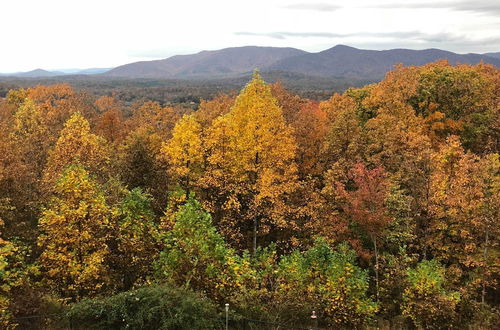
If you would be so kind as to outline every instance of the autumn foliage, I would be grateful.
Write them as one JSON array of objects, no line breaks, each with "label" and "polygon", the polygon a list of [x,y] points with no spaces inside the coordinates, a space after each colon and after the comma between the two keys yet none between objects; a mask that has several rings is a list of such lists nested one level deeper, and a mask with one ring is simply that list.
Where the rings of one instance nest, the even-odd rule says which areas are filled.
[{"label": "autumn foliage", "polygon": [[314,309],[321,327],[359,328],[374,324],[443,329],[458,327],[495,328],[499,321],[500,252],[499,248],[500,202],[500,70],[484,64],[453,66],[444,61],[417,67],[398,66],[381,82],[335,94],[320,103],[296,96],[279,83],[268,85],[257,72],[242,91],[202,101],[197,109],[148,101],[130,104],[110,95],[99,97],[76,91],[66,84],[11,90],[0,104],[0,328],[15,327],[18,318],[44,312],[56,302],[61,306],[84,306],[105,295],[118,302],[126,298],[126,292],[154,295],[160,284],[197,292],[218,305],[229,302],[237,318],[259,318],[278,323],[294,323],[310,327],[309,316]]}]

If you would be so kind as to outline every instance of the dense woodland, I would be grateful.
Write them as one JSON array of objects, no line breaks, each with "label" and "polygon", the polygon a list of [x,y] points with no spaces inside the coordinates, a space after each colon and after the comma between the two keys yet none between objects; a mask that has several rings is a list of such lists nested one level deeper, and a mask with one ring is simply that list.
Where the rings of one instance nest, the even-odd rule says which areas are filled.
[{"label": "dense woodland", "polygon": [[[0,97],[5,97],[10,89],[29,88],[41,85],[50,85],[64,83],[70,84],[73,89],[78,92],[85,92],[95,97],[106,96],[112,96],[127,107],[136,103],[143,103],[147,101],[154,101],[163,106],[181,105],[191,107],[193,102],[197,107],[202,99],[212,99],[220,93],[231,93],[244,87],[252,77],[251,72],[237,77],[213,79],[179,79],[113,78],[96,75],[76,75],[41,78],[30,78],[0,77]],[[281,82],[286,85],[288,91],[303,97],[318,101],[325,100],[335,92],[340,93],[351,87],[360,87],[374,81],[340,77],[336,78],[325,78],[287,72],[274,72],[261,72],[264,80],[268,82]]]},{"label": "dense woodland", "polygon": [[[10,90],[0,102],[0,321],[4,329],[27,323],[21,318],[28,315],[61,314],[89,327],[151,329],[150,321],[160,328],[217,328],[225,302],[230,304],[232,318],[260,319],[280,323],[309,325],[311,311],[316,311],[320,327],[360,328],[378,325],[399,328],[498,328],[499,321],[500,125],[500,70],[487,64],[450,66],[446,61],[415,67],[397,67],[378,83],[350,89],[319,102],[293,95],[281,84],[266,84],[258,73],[239,93],[221,94],[194,107],[168,106],[153,101],[127,102],[115,97],[79,92],[66,83]],[[57,320],[29,319],[32,327],[56,328]]]}]

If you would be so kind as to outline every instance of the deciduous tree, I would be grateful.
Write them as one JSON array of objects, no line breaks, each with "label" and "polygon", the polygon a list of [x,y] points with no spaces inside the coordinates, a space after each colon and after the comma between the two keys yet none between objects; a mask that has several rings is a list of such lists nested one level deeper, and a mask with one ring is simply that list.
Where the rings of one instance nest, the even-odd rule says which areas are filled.
[{"label": "deciduous tree", "polygon": [[54,148],[50,153],[44,175],[46,180],[49,184],[54,182],[60,175],[65,167],[71,164],[78,163],[82,165],[94,175],[96,175],[102,180],[105,178],[109,168],[110,155],[104,139],[99,137],[91,132],[89,122],[79,113],[75,113],[71,117],[65,124]]},{"label": "deciduous tree", "polygon": [[167,143],[163,143],[161,148],[159,157],[163,159],[169,166],[169,172],[174,181],[179,183],[188,195],[203,173],[204,163],[205,158],[202,137],[202,128],[193,115],[184,115],[174,128],[171,139]]},{"label": "deciduous tree", "polygon": [[40,219],[39,226],[41,233],[38,239],[38,244],[42,250],[40,261],[45,271],[44,276],[49,286],[62,296],[76,299],[102,292],[110,282],[107,260],[110,251],[107,245],[110,235],[109,208],[106,204],[103,192],[82,165],[70,165],[61,175],[54,188],[54,195],[47,208]]},{"label": "deciduous tree", "polygon": [[345,210],[355,223],[360,226],[369,237],[373,244],[375,257],[375,274],[377,298],[378,300],[379,282],[379,250],[378,243],[380,236],[386,227],[393,219],[388,215],[388,211],[386,205],[386,200],[389,190],[389,183],[386,178],[386,175],[383,169],[379,168],[371,170],[367,169],[362,163],[358,163],[352,170],[352,178],[357,190],[347,191],[344,186],[338,185],[347,202]]},{"label": "deciduous tree", "polygon": [[269,88],[257,73],[253,80],[245,87],[237,98],[234,106],[228,114],[216,120],[207,139],[208,159],[209,168],[203,179],[205,187],[209,190],[207,207],[215,212],[218,225],[232,243],[246,235],[250,223],[253,250],[257,248],[257,237],[267,233],[272,227],[284,229],[292,225],[287,222],[286,215],[290,209],[286,202],[287,197],[296,189],[296,166],[294,161],[296,148],[291,129],[285,122],[281,109],[272,96]]}]

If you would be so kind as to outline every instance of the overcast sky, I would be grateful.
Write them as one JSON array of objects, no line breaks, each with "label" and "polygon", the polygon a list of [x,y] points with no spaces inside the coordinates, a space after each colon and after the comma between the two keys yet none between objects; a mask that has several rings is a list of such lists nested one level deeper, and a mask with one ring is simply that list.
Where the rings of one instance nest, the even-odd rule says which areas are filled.
[{"label": "overcast sky", "polygon": [[37,68],[51,69],[111,67],[136,61],[164,58],[177,54],[185,54],[228,47],[248,45],[293,47],[313,52],[324,50],[338,44],[370,49],[408,48],[414,49],[439,48],[461,53],[500,52],[500,0],[437,0],[427,1],[327,0],[323,1],[263,0],[242,1],[234,0],[136,0],[6,0],[0,2],[0,29],[1,33],[0,72],[28,71]]}]

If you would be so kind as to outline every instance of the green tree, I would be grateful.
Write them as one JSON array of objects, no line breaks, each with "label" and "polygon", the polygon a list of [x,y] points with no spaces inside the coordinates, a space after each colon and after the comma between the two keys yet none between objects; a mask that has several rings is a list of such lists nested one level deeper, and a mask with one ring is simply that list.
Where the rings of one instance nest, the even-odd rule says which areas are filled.
[{"label": "green tree", "polygon": [[457,320],[456,309],[457,305],[460,300],[460,296],[458,292],[448,292],[445,288],[445,269],[435,260],[428,261],[424,260],[418,264],[416,268],[407,270],[407,277],[408,285],[403,294],[403,303],[402,307],[403,315],[407,316],[411,319],[415,326],[427,329],[450,329]]},{"label": "green tree", "polygon": [[210,214],[203,209],[200,203],[191,196],[179,209],[175,215],[173,229],[165,234],[164,245],[165,247],[156,263],[157,276],[161,279],[174,282],[176,285],[202,292],[213,298],[220,298],[220,293],[229,282],[222,279],[230,255],[235,253],[227,247],[222,236],[218,233],[213,225]]},{"label": "green tree", "polygon": [[116,264],[116,271],[124,288],[129,290],[137,281],[145,281],[152,273],[152,263],[156,259],[159,252],[159,233],[156,225],[154,221],[154,213],[151,204],[151,197],[139,188],[133,188],[113,211],[113,225],[116,226],[115,230],[116,250],[112,251]]},{"label": "green tree", "polygon": [[297,251],[288,256],[283,257],[280,263],[280,272],[279,289],[286,299],[294,299],[300,311],[304,312],[303,308],[306,304],[318,311],[320,319],[327,319],[328,325],[338,328],[347,327],[358,327],[370,321],[377,311],[377,304],[368,297],[367,292],[369,284],[367,272],[361,269],[356,263],[356,253],[344,243],[334,250],[323,240],[318,240],[312,248],[302,253]]}]

